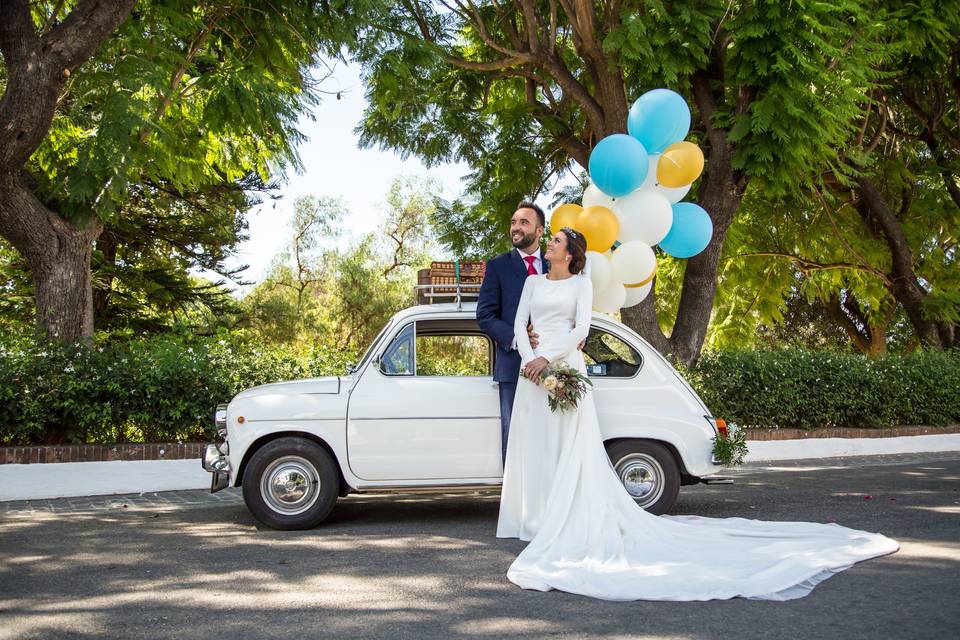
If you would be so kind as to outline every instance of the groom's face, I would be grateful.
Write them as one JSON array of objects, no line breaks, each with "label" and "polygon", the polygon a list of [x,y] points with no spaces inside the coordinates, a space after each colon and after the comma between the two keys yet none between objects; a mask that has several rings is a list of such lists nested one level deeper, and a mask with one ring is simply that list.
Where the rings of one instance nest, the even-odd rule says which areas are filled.
[{"label": "groom's face", "polygon": [[520,208],[513,214],[510,231],[512,244],[515,248],[526,249],[531,249],[538,246],[544,231],[544,227],[540,223],[538,214],[535,210],[527,208]]}]

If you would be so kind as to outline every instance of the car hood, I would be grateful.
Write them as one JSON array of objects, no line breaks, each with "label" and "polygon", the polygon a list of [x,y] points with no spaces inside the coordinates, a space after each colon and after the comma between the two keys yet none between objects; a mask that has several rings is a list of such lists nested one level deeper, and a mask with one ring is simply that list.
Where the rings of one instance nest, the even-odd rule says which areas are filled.
[{"label": "car hood", "polygon": [[263,385],[245,390],[236,395],[234,399],[243,399],[264,396],[314,394],[337,394],[340,390],[340,377],[322,377],[300,380],[281,382]]}]

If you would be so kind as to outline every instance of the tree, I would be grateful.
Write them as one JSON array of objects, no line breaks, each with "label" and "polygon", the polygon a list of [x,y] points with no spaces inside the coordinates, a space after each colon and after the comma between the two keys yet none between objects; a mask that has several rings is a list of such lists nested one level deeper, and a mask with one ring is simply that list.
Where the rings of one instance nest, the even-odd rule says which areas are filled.
[{"label": "tree", "polygon": [[242,303],[252,328],[266,340],[277,342],[320,342],[353,352],[366,348],[385,323],[399,310],[412,302],[417,269],[428,265],[433,244],[432,220],[438,185],[435,180],[401,177],[393,180],[386,194],[382,229],[354,239],[345,246],[341,238],[345,209],[339,200],[326,197],[307,197],[296,200],[289,247],[278,254],[264,280],[246,295]]},{"label": "tree", "polygon": [[843,160],[832,171],[809,175],[804,186],[786,198],[756,190],[749,192],[727,242],[723,280],[733,283],[722,295],[718,310],[720,332],[749,333],[752,322],[776,321],[781,307],[795,288],[823,307],[859,350],[873,356],[884,352],[889,344],[911,344],[903,335],[904,325],[911,328],[916,342],[938,349],[955,345],[960,311],[960,279],[956,251],[960,228],[960,208],[956,199],[960,142],[953,133],[957,116],[957,83],[940,80],[956,78],[960,36],[960,13],[943,10],[942,3],[885,7],[880,3],[878,9],[886,55],[878,67],[882,81],[862,99],[857,127],[837,152]]},{"label": "tree", "polygon": [[48,132],[64,87],[70,77],[100,46],[131,12],[135,0],[100,3],[93,0],[81,0],[61,23],[57,14],[62,3],[58,3],[37,32],[35,17],[27,0],[5,0],[0,7],[0,51],[3,55],[6,73],[4,93],[0,101],[0,232],[25,258],[33,275],[38,320],[50,335],[69,339],[92,335],[92,298],[89,267],[92,244],[102,230],[102,222],[90,215],[77,226],[48,208],[35,192],[36,180],[25,167]]},{"label": "tree", "polygon": [[[502,238],[512,208],[521,197],[535,195],[572,161],[586,168],[591,147],[604,136],[625,132],[629,103],[647,89],[668,85],[687,97],[698,118],[693,136],[705,150],[708,166],[695,193],[714,221],[714,237],[705,251],[685,264],[675,316],[661,330],[655,295],[623,314],[623,319],[661,350],[690,365],[702,349],[715,299],[718,268],[724,241],[751,181],[780,194],[795,189],[804,176],[835,166],[837,145],[850,137],[864,92],[876,85],[871,65],[877,54],[869,2],[853,0],[839,3],[795,2],[572,2],[422,2],[407,0],[382,11],[366,30],[354,52],[364,66],[370,105],[360,128],[364,141],[416,154],[427,162],[463,159],[475,169],[469,180],[474,200],[444,207],[468,233],[479,239]],[[480,226],[490,231],[480,234],[468,228]]]},{"label": "tree", "polygon": [[311,340],[324,333],[329,323],[329,308],[332,303],[330,291],[338,258],[335,241],[342,235],[341,225],[346,208],[340,199],[325,197],[303,196],[295,200],[289,243],[274,259],[263,281],[244,297],[244,308],[250,316],[247,320],[262,335],[271,341],[288,343],[304,337]]},{"label": "tree", "polygon": [[[51,337],[69,340],[92,335],[94,303],[90,272],[92,247],[105,228],[144,234],[151,220],[138,218],[136,202],[173,198],[194,207],[213,193],[240,188],[253,177],[264,183],[284,167],[297,166],[295,146],[302,139],[295,122],[319,98],[318,80],[308,72],[322,52],[334,56],[352,27],[339,19],[350,14],[345,7],[331,23],[326,5],[303,2],[259,6],[185,0],[157,0],[136,5],[132,0],[112,3],[81,0],[74,5],[13,0],[2,3],[0,41],[7,77],[0,110],[0,232],[22,255],[31,272],[39,327]],[[109,265],[111,238],[107,237],[101,254]],[[219,206],[220,213],[234,220],[233,212]],[[223,225],[220,217],[207,230]]]}]

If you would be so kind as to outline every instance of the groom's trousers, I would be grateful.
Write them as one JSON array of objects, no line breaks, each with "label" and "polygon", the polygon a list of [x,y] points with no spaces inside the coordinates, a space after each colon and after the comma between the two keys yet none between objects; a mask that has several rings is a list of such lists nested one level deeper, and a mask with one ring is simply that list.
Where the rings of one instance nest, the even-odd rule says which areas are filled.
[{"label": "groom's trousers", "polygon": [[498,384],[499,391],[501,422],[502,450],[503,461],[505,461],[511,418],[516,391],[517,383],[513,382],[500,381]]}]

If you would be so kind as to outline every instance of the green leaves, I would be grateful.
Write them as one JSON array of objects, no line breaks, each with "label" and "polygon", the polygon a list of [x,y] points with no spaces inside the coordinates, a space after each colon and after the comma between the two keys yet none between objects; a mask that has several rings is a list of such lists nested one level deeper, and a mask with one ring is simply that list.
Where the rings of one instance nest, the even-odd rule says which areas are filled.
[{"label": "green leaves", "polygon": [[329,346],[266,346],[242,332],[222,333],[212,337],[201,337],[188,333],[173,333],[94,345],[51,343],[5,334],[0,346],[0,444],[63,443],[170,442],[184,440],[209,440],[215,436],[212,418],[213,408],[247,387],[271,382],[341,373],[356,354]]},{"label": "green leaves", "polygon": [[704,353],[694,370],[688,372],[688,379],[713,413],[743,426],[816,428],[823,427],[881,427],[916,424],[941,425],[956,423],[960,418],[960,365],[958,353],[919,352],[909,356],[887,356],[873,361],[858,355],[824,351],[778,350],[774,351],[723,351]]}]

